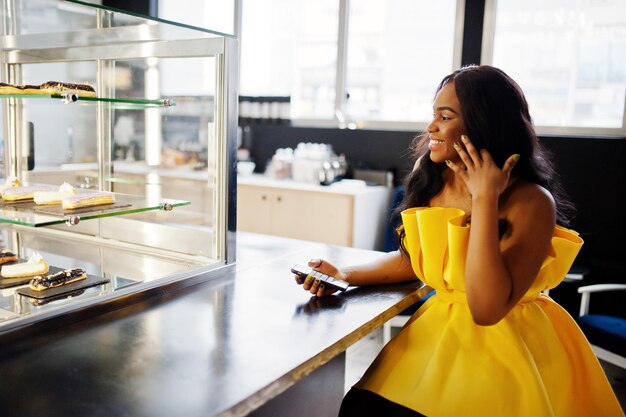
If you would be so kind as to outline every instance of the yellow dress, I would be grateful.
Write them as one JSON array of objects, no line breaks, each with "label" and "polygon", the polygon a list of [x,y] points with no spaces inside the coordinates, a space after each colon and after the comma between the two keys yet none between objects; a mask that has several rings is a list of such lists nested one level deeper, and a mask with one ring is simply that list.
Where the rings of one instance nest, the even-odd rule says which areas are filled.
[{"label": "yellow dress", "polygon": [[452,208],[412,208],[402,213],[405,236],[404,243],[410,255],[413,268],[418,277],[436,290],[436,295],[427,300],[394,339],[389,342],[355,387],[368,390],[430,417],[513,416],[544,417],[602,417],[625,416],[598,361],[578,326],[566,311],[541,291],[556,287],[567,273],[584,241],[575,232],[556,226],[550,252],[532,286],[518,304],[497,325],[479,326],[472,321],[465,294],[464,271],[470,228],[463,225],[464,211]]}]

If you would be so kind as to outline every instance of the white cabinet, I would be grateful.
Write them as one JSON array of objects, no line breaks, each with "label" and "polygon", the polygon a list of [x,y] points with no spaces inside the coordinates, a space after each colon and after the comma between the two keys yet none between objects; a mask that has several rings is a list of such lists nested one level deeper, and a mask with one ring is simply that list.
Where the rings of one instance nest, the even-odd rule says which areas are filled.
[{"label": "white cabinet", "polygon": [[261,176],[239,178],[237,190],[237,226],[238,230],[367,249],[382,249],[382,239],[385,225],[388,220],[390,189],[382,186],[348,186],[328,187],[285,181],[267,179]]}]

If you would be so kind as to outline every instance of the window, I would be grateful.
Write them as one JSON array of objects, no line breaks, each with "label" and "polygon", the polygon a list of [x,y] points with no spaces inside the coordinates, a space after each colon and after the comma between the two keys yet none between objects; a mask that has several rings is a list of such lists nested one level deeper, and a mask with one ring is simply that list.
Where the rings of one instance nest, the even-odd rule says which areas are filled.
[{"label": "window", "polygon": [[460,63],[460,43],[457,36],[462,26],[462,6],[457,16],[457,4],[465,4],[462,0],[248,0],[243,2],[242,15],[240,96],[291,96],[291,118],[313,124],[349,122],[368,127],[383,127],[384,122],[425,122],[431,119],[433,96],[437,83]]},{"label": "window", "polygon": [[291,96],[291,118],[332,119],[334,114],[339,0],[248,0],[243,3],[242,14],[240,89],[240,95],[249,96]]},{"label": "window", "polygon": [[456,0],[394,0],[390,1],[368,0],[353,0],[350,2],[347,71],[347,90],[349,97],[346,108],[347,117],[354,120],[400,121],[411,122],[428,122],[432,117],[432,103],[436,87],[443,77],[453,71],[453,56],[455,36]]},{"label": "window", "polygon": [[622,0],[529,0],[522,2],[514,0],[497,0],[495,6],[493,38],[487,37],[482,59],[489,58],[489,41],[493,41],[491,62],[505,71],[518,82],[526,94],[534,121],[541,131],[549,132],[556,129],[560,132],[618,134],[625,131],[624,122],[626,87],[626,3]]}]

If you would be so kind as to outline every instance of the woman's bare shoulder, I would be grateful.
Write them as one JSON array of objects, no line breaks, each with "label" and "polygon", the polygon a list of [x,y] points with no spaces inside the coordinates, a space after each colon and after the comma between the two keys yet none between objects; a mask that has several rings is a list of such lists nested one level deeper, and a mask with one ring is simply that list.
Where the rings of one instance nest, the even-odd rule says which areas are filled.
[{"label": "woman's bare shoulder", "polygon": [[519,179],[515,179],[506,191],[506,196],[503,209],[507,212],[507,217],[522,217],[527,219],[531,217],[539,216],[544,220],[550,222],[555,222],[556,214],[556,208],[555,201],[550,192],[540,185]]}]

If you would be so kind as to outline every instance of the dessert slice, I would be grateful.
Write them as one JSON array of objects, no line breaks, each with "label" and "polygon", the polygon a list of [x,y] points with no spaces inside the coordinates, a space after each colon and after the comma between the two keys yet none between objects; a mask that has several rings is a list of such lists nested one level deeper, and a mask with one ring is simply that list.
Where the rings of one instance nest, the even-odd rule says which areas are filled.
[{"label": "dessert slice", "polygon": [[87,207],[109,204],[112,204],[116,202],[115,195],[109,192],[91,192],[87,193],[83,193],[62,199],[62,206],[64,210],[68,210]]},{"label": "dessert slice", "polygon": [[33,196],[34,202],[38,205],[60,205],[64,198],[73,196],[78,194],[78,190],[69,183],[65,182],[60,186],[58,191],[36,191]]},{"label": "dessert slice", "polygon": [[2,198],[6,201],[17,201],[32,200],[36,191],[47,191],[51,190],[51,186],[41,185],[34,185],[32,186],[22,186],[7,188],[2,191]]},{"label": "dessert slice", "polygon": [[0,271],[0,275],[5,278],[29,277],[48,273],[49,266],[45,260],[36,252],[33,253],[27,262],[9,265],[4,265]]},{"label": "dessert slice", "polygon": [[86,279],[87,277],[86,271],[80,268],[72,268],[52,274],[37,276],[32,279],[29,284],[29,287],[35,291],[40,291],[64,285],[81,280]]},{"label": "dessert slice", "polygon": [[0,265],[10,262],[15,261],[17,261],[17,255],[14,253],[8,250],[3,250],[1,251],[0,252]]}]

